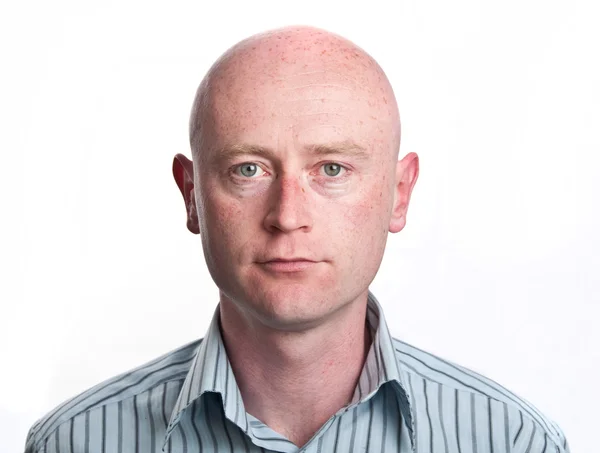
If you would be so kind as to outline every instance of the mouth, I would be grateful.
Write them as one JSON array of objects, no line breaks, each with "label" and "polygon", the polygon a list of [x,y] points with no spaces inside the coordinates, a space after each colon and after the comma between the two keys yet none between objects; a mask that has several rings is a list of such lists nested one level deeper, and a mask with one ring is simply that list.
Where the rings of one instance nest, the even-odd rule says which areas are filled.
[{"label": "mouth", "polygon": [[259,263],[265,270],[276,273],[292,273],[305,271],[319,263],[315,261],[300,257],[295,258],[275,258],[265,261]]}]

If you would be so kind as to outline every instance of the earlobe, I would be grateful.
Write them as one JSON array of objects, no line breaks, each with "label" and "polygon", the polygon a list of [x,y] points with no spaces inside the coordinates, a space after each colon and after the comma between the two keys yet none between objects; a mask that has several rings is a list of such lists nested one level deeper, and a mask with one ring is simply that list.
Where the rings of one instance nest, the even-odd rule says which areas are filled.
[{"label": "earlobe", "polygon": [[199,224],[194,191],[194,183],[193,162],[191,161],[185,156],[181,154],[177,154],[174,158],[172,168],[173,176],[178,187],[184,199],[187,217],[187,227],[189,231],[195,234],[199,234]]},{"label": "earlobe", "polygon": [[406,222],[405,217],[406,216],[402,215],[397,216],[393,215],[390,221],[389,230],[389,232],[394,233],[400,232],[405,226]]}]

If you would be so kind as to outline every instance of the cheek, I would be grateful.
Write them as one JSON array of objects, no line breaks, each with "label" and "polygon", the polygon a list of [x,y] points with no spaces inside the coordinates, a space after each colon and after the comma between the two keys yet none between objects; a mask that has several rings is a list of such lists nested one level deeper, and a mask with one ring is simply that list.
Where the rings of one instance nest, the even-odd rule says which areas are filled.
[{"label": "cheek", "polygon": [[217,238],[237,238],[246,225],[239,220],[246,218],[237,204],[233,203],[224,203],[216,201],[207,205],[206,213],[207,217],[207,225],[210,230],[209,233]]},{"label": "cheek", "polygon": [[364,236],[368,233],[368,237],[378,237],[387,232],[387,225],[389,222],[389,206],[388,197],[384,184],[379,184],[370,188],[361,194],[360,198],[348,206],[346,212],[345,217],[348,225],[351,225],[356,234]]},{"label": "cheek", "polygon": [[375,187],[362,195],[360,200],[346,206],[342,219],[343,225],[339,225],[338,231],[342,232],[340,246],[345,247],[344,254],[348,255],[348,262],[369,262],[374,260],[379,262],[383,253],[387,237],[389,222],[389,212],[386,194],[383,187]]},{"label": "cheek", "polygon": [[215,191],[207,191],[203,199],[203,204],[201,212],[202,222],[203,227],[201,233],[203,237],[203,241],[210,247],[213,255],[221,255],[225,251],[244,241],[244,237],[248,235],[251,219],[249,218],[247,210],[243,210],[239,202],[228,197],[221,196]]}]

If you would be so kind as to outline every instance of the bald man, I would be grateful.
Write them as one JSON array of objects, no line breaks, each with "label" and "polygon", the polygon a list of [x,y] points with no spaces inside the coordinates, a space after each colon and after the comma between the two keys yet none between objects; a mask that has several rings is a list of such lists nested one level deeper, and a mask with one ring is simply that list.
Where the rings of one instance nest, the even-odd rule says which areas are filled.
[{"label": "bald man", "polygon": [[186,204],[188,230],[201,236],[206,263],[221,295],[206,337],[101,384],[64,403],[35,424],[27,438],[26,452],[54,453],[239,452],[361,452],[476,453],[498,452],[557,453],[570,451],[559,427],[527,402],[491,380],[391,337],[381,307],[368,288],[380,266],[388,232],[397,233],[404,228],[409,200],[419,172],[418,157],[413,152],[398,160],[400,137],[399,113],[393,91],[381,67],[359,47],[336,35],[309,27],[290,27],[250,37],[231,48],[213,66],[198,87],[190,122],[191,161],[179,153],[174,158],[172,172]]}]

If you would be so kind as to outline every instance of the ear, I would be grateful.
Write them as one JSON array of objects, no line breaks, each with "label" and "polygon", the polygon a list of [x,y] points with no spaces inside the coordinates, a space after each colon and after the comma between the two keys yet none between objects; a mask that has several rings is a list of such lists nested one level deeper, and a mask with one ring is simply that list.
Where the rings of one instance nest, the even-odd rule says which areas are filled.
[{"label": "ear", "polygon": [[394,201],[392,209],[392,213],[389,226],[389,232],[396,233],[403,229],[406,223],[406,217],[411,194],[418,177],[419,171],[419,159],[417,153],[410,153],[401,160],[397,162],[396,171],[394,193]]},{"label": "ear", "polygon": [[193,162],[183,155],[178,153],[174,158],[173,163],[172,170],[175,181],[181,192],[185,203],[187,214],[187,227],[189,231],[195,234],[200,234],[198,215],[196,205],[194,187],[194,179]]}]

